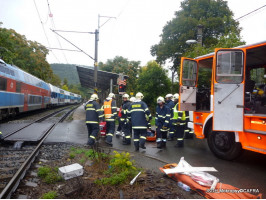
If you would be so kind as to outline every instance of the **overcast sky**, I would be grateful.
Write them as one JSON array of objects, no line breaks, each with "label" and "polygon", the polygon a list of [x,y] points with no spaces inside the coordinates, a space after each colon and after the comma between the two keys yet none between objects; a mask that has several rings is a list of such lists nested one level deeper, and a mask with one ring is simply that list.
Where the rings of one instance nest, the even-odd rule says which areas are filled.
[{"label": "overcast sky", "polygon": [[[118,55],[132,60],[141,61],[142,66],[155,58],[150,55],[150,47],[160,41],[160,35],[165,24],[174,17],[174,12],[180,9],[180,4],[181,0],[48,0],[53,17],[49,17],[49,13],[47,0],[29,0],[0,0],[0,21],[4,23],[1,27],[14,29],[17,32],[26,36],[28,40],[36,41],[48,47],[61,48],[58,39],[63,49],[75,49],[75,48],[54,34],[50,29],[55,27],[58,30],[81,31],[94,32],[98,25],[98,15],[116,17],[116,19],[112,19],[100,28],[99,54],[99,60],[104,62],[108,59],[111,59]],[[242,37],[248,44],[266,40],[266,6],[264,8],[244,18],[239,21],[242,28]],[[47,57],[48,63],[65,63],[85,65],[93,66],[93,60],[83,53],[54,50]],[[266,4],[266,0],[228,0],[229,8],[233,11],[235,20],[236,19]],[[67,33],[60,33],[69,40],[94,58],[94,35],[89,34]],[[35,2],[38,9],[49,43],[46,38],[35,6]],[[100,21],[101,26],[107,19],[101,16]],[[53,26],[52,19],[55,21]]]}]

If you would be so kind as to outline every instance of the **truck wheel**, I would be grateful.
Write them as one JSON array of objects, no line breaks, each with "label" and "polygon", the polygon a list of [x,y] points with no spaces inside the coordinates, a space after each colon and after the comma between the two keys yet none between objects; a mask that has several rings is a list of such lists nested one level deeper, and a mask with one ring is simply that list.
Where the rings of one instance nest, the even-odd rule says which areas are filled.
[{"label": "truck wheel", "polygon": [[212,131],[212,132],[208,134],[208,144],[210,149],[214,154],[217,157],[226,160],[232,160],[236,158],[240,155],[242,151],[242,147],[240,143],[239,142],[235,142],[235,135],[233,132],[217,131]]}]

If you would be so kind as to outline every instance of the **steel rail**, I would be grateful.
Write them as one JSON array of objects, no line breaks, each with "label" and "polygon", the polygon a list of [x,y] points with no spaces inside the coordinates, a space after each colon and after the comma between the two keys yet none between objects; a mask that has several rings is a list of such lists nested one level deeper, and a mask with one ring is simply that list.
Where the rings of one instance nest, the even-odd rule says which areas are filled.
[{"label": "steel rail", "polygon": [[79,105],[72,109],[63,116],[61,117],[59,121],[55,123],[51,126],[49,128],[41,139],[37,146],[30,155],[27,159],[21,166],[6,186],[2,191],[0,195],[0,199],[9,199],[18,186],[20,182],[26,173],[30,166],[34,161],[39,152],[40,149],[43,143],[48,136],[56,126],[59,123],[64,121],[67,116],[77,108],[79,107]]},{"label": "steel rail", "polygon": [[46,119],[49,119],[47,118],[51,117],[56,114],[70,107],[66,107],[62,109],[49,114],[34,121],[25,126],[18,129],[2,137],[2,141],[3,140],[12,135],[33,124],[36,123],[43,121]]}]

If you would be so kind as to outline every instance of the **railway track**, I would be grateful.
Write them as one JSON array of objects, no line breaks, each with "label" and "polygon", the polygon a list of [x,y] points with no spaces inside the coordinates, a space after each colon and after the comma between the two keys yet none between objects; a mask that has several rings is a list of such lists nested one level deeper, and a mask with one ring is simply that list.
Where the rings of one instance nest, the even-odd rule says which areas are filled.
[{"label": "railway track", "polygon": [[[15,131],[4,136],[4,140],[11,136],[24,129],[29,127],[34,124],[42,122],[58,114],[58,120],[50,125],[40,139],[37,144],[31,144],[20,149],[12,149],[9,145],[0,148],[0,199],[6,198],[10,198],[12,193],[14,192],[19,184],[20,180],[22,180],[27,171],[28,170],[38,154],[41,147],[43,143],[47,137],[52,131],[58,123],[63,122],[69,114],[75,110],[79,106],[75,106],[75,107],[71,109],[67,108],[60,110],[39,119]],[[61,115],[59,115],[60,112],[65,112]]]}]

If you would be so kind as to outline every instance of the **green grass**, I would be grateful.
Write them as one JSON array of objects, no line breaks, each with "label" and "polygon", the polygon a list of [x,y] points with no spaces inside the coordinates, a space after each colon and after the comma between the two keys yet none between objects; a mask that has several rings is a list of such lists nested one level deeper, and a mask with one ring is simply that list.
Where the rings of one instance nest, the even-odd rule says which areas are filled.
[{"label": "green grass", "polygon": [[42,179],[45,183],[50,184],[58,182],[64,179],[62,177],[58,175],[58,168],[53,168],[46,166],[43,167],[41,167],[38,169],[38,173],[37,173],[40,178],[42,178]]},{"label": "green grass", "polygon": [[58,196],[57,192],[53,191],[49,191],[51,192],[48,192],[42,195],[41,199],[54,199]]}]

